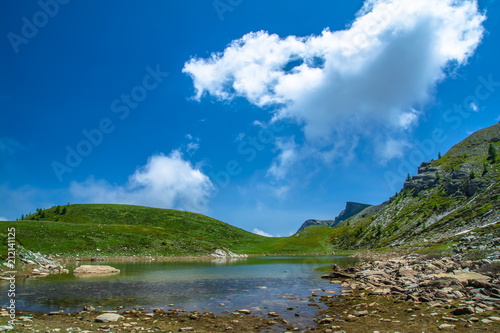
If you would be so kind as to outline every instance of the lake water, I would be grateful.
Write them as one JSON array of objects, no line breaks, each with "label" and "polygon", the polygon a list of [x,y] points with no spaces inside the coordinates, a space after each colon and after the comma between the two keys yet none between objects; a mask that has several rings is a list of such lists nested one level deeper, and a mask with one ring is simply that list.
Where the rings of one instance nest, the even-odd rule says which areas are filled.
[{"label": "lake water", "polygon": [[[219,314],[245,309],[265,315],[272,310],[279,313],[281,317],[295,324],[308,321],[319,309],[308,305],[312,292],[322,295],[326,292],[317,289],[340,292],[339,285],[331,284],[320,276],[331,270],[332,265],[346,266],[355,263],[356,259],[343,257],[250,257],[239,259],[226,259],[195,261],[149,262],[109,262],[103,263],[122,270],[119,275],[104,277],[77,277],[70,273],[16,281],[16,306],[21,310],[46,312],[62,310],[66,312],[81,311],[84,305],[91,305],[99,309],[111,310],[115,307],[124,306],[126,310],[134,307],[150,309],[157,308],[204,312],[208,311]],[[6,306],[6,285],[0,285],[2,290],[1,305]]]}]

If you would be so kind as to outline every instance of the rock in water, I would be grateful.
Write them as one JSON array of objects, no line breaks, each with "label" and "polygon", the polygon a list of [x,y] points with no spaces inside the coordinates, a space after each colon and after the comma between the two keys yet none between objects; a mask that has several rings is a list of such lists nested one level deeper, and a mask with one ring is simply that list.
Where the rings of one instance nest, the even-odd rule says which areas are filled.
[{"label": "rock in water", "polygon": [[94,275],[109,274],[119,274],[121,270],[109,266],[87,265],[82,265],[74,270],[73,273],[76,275],[80,275],[90,274]]}]

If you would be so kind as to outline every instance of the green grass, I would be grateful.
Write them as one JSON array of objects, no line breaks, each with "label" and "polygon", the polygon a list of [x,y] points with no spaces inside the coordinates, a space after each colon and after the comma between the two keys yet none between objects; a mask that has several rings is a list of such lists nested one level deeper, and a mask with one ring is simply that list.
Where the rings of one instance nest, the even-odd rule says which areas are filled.
[{"label": "green grass", "polygon": [[0,222],[1,255],[5,256],[7,243],[4,239],[8,227],[16,227],[16,240],[28,249],[45,254],[68,256],[92,256],[96,255],[107,256],[173,256],[206,255],[212,253],[217,248],[229,250],[241,254],[284,254],[329,253],[334,250],[328,242],[328,227],[311,227],[291,237],[270,238],[257,235],[200,214],[179,211],[136,206],[120,205],[88,204],[90,205],[67,205],[65,214],[61,214],[63,206],[59,208],[59,215],[54,207],[29,215],[20,221]]}]

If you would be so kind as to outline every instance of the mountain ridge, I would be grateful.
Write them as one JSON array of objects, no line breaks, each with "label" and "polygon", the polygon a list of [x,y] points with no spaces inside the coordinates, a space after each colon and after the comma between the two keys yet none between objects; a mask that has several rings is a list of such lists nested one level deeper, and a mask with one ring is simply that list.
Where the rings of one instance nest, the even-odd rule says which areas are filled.
[{"label": "mountain ridge", "polygon": [[346,206],[334,220],[322,220],[310,219],[305,221],[297,231],[299,232],[310,226],[318,226],[335,227],[339,223],[347,219],[360,212],[366,208],[371,206],[371,205],[354,202],[350,201],[346,202]]}]

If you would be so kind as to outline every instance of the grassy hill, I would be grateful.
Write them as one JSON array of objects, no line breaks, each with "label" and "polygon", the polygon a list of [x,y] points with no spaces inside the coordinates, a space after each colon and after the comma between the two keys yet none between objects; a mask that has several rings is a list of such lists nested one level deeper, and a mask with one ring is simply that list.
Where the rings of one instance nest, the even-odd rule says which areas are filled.
[{"label": "grassy hill", "polygon": [[[0,238],[5,238],[7,227],[15,226],[17,241],[28,249],[45,254],[57,254],[63,256],[90,256],[101,255],[110,256],[133,255],[142,256],[149,255],[168,256],[191,255],[208,255],[218,248],[242,254],[294,254],[318,252],[331,252],[332,248],[327,240],[327,231],[323,228],[313,228],[290,237],[274,238],[263,237],[200,214],[172,210],[124,205],[90,204],[85,205],[74,204],[49,208],[27,216],[20,221],[0,222]],[[6,254],[6,239],[2,244],[2,256]]]}]

